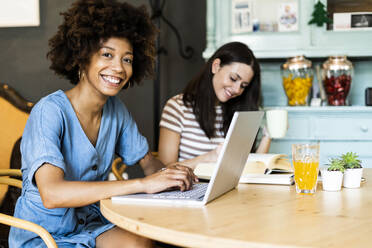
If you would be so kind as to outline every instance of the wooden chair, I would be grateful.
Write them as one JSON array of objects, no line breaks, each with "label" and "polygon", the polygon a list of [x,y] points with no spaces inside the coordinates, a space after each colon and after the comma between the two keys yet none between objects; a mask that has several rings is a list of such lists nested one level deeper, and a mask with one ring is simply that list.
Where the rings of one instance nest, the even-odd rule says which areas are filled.
[{"label": "wooden chair", "polygon": [[[33,103],[27,101],[8,85],[0,82],[0,203],[1,205],[8,190],[8,186],[11,186],[22,189],[22,181],[19,179],[23,176],[19,169],[11,169],[13,149],[19,149],[19,146],[15,146],[15,143],[21,138],[27,120],[32,107],[33,107]],[[49,248],[58,248],[53,238],[47,230],[37,224],[2,213],[0,213],[0,223],[31,231],[39,235],[44,241]]]},{"label": "wooden chair", "polygon": [[[112,171],[117,181],[118,180],[124,180],[128,179],[127,177],[123,176],[126,169],[127,169],[127,165],[125,165],[120,157],[119,157],[115,159],[112,164]],[[158,153],[156,152],[152,152],[152,155],[155,157],[159,156],[158,155]]]},{"label": "wooden chair", "polygon": [[[39,235],[46,244],[48,248],[58,248],[57,244],[56,244],[54,239],[48,231],[39,225],[31,222],[1,213],[0,214],[0,223],[7,225],[12,226],[30,231],[35,233]],[[22,172],[18,169],[0,169],[0,184],[4,184],[22,189],[22,181],[19,179],[17,179],[22,177]]]},{"label": "wooden chair", "polygon": [[[13,147],[17,140],[21,137],[27,120],[33,104],[27,101],[22,97],[13,89],[8,85],[0,82],[0,169],[10,169],[10,163],[12,151]],[[0,185],[0,204],[1,204],[8,189],[8,185]]]},{"label": "wooden chair", "polygon": [[128,179],[126,177],[125,179],[124,172],[126,169],[127,167],[128,166],[123,163],[121,158],[119,157],[115,159],[112,164],[112,172],[117,180],[124,180]]}]

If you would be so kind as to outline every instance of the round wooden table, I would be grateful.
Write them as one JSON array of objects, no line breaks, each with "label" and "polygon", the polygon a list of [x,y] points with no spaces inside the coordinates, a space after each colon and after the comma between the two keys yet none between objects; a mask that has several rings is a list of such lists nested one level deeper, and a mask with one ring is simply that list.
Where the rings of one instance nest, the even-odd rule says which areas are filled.
[{"label": "round wooden table", "polygon": [[348,189],[344,188],[338,192],[324,192],[319,182],[317,192],[312,196],[296,194],[294,186],[241,184],[235,189],[202,207],[152,206],[141,205],[113,204],[110,199],[101,200],[101,211],[106,218],[118,226],[132,232],[156,240],[185,247],[346,247],[370,247],[372,242],[372,183],[372,169],[364,169],[363,176],[367,179],[359,189]]}]

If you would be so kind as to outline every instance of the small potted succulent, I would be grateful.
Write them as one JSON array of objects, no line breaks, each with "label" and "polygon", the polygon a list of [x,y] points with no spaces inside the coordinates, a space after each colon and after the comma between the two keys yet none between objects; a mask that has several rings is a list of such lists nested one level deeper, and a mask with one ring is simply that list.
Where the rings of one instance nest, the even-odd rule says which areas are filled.
[{"label": "small potted succulent", "polygon": [[344,177],[343,186],[347,188],[359,188],[360,186],[362,175],[363,168],[362,167],[361,162],[358,158],[357,154],[352,152],[348,152],[345,154],[341,155],[341,159],[342,159],[345,170]]},{"label": "small potted succulent", "polygon": [[344,172],[345,170],[344,165],[342,160],[338,158],[332,158],[331,160],[330,158],[330,163],[329,167],[322,170],[321,169],[322,180],[323,190],[328,191],[337,191],[341,190],[342,183]]}]

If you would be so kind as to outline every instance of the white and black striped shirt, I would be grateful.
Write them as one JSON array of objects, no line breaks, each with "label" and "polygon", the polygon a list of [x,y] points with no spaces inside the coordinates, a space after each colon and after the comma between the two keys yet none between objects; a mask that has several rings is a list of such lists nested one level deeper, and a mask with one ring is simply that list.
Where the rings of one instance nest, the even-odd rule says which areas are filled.
[{"label": "white and black striped shirt", "polygon": [[[191,159],[210,151],[216,148],[218,144],[224,141],[224,137],[223,133],[219,131],[217,132],[217,136],[211,139],[207,137],[197,121],[192,109],[191,107],[186,107],[182,99],[183,94],[179,94],[169,99],[165,106],[161,117],[160,126],[180,134],[180,143],[178,161],[182,161],[187,159]],[[217,106],[216,111],[217,115],[215,125],[218,131],[222,124],[222,111],[221,106]]]}]

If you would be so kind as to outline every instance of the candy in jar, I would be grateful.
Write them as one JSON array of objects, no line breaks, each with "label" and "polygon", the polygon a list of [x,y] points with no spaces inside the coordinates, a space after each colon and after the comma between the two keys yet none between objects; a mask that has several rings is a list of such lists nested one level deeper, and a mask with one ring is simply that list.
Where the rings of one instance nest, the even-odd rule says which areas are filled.
[{"label": "candy in jar", "polygon": [[283,87],[287,96],[288,100],[288,105],[292,106],[296,106],[307,105],[308,101],[308,97],[311,90],[313,78],[313,71],[311,67],[312,63],[303,56],[301,55],[288,59],[287,62],[282,65],[281,68],[283,83]]},{"label": "candy in jar", "polygon": [[327,95],[328,103],[330,105],[337,106],[341,106],[348,105],[347,98],[350,92],[353,70],[352,63],[344,56],[332,56],[322,65],[322,78],[325,91]]}]

